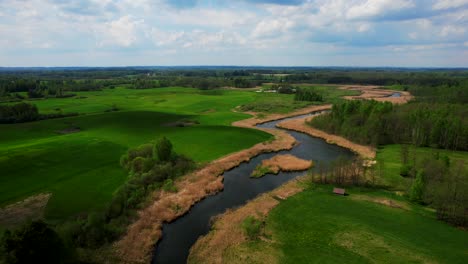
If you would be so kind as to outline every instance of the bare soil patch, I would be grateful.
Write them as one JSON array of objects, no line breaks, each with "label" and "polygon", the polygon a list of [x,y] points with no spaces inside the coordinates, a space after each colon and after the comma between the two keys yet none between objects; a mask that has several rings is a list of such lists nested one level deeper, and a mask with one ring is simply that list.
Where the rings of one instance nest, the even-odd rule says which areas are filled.
[{"label": "bare soil patch", "polygon": [[253,171],[251,176],[256,178],[261,177],[268,173],[277,174],[281,171],[301,171],[309,169],[313,166],[313,162],[301,159],[294,156],[290,154],[284,155],[277,155],[267,160],[263,160],[261,164]]},{"label": "bare soil patch", "polygon": [[[212,228],[214,230],[198,240],[192,248],[188,259],[188,263],[231,263],[232,254],[225,254],[230,250],[240,245],[247,240],[247,239],[240,224],[249,216],[253,216],[259,219],[265,219],[270,211],[280,203],[278,197],[285,199],[303,190],[303,184],[300,183],[300,178],[289,182],[268,193],[264,193],[240,208],[233,210],[229,210],[215,219]],[[235,258],[241,258],[237,259],[236,263],[250,263],[248,259],[241,259],[243,255],[234,254]],[[272,261],[276,260],[273,257]]]},{"label": "bare soil patch", "polygon": [[66,128],[61,130],[55,131],[59,134],[68,134],[77,133],[81,131],[81,128],[79,127],[68,127],[70,128]]},{"label": "bare soil patch", "polygon": [[28,220],[35,220],[43,218],[45,208],[51,196],[51,193],[42,193],[27,198],[23,200],[0,209],[0,225],[7,227],[13,227]]},{"label": "bare soil patch", "polygon": [[163,126],[168,127],[187,127],[197,125],[200,123],[198,121],[190,120],[182,120],[180,121],[172,122],[163,124]]}]

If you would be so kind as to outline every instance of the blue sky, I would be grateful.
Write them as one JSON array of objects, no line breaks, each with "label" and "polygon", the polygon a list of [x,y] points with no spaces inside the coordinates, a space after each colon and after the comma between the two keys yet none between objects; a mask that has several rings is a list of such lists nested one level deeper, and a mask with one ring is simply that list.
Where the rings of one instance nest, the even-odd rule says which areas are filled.
[{"label": "blue sky", "polygon": [[142,65],[242,65],[289,66],[397,66],[420,67],[468,67],[468,0],[231,0],[115,0],[0,0],[0,66],[119,66]]}]

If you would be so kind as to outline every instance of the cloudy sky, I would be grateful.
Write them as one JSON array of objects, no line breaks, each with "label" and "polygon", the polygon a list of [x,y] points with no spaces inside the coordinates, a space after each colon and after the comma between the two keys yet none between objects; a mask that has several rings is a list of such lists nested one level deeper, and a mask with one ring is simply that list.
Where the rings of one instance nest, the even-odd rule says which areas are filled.
[{"label": "cloudy sky", "polygon": [[468,67],[468,0],[175,0],[0,0],[0,66],[114,66],[137,65],[249,65],[282,66],[383,66]]}]

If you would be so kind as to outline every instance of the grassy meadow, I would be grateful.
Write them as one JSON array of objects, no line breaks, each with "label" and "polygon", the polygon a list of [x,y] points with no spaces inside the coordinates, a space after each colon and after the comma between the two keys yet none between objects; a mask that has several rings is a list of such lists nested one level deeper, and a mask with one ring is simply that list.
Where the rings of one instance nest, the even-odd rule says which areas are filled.
[{"label": "grassy meadow", "polygon": [[[171,140],[177,152],[187,155],[198,162],[207,162],[272,138],[269,134],[255,130],[229,126],[234,121],[247,118],[247,115],[230,111],[236,106],[256,100],[260,95],[253,92],[233,91],[205,92],[196,89],[182,88],[174,88],[135,90],[117,88],[93,92],[78,92],[76,97],[69,98],[34,100],[41,113],[51,113],[58,112],[67,113],[78,112],[79,116],[0,126],[0,207],[38,193],[51,192],[52,196],[46,208],[46,217],[49,221],[64,219],[77,213],[102,207],[109,201],[114,191],[126,180],[127,174],[119,165],[119,158],[128,149],[164,136]],[[198,121],[197,125],[181,127],[170,124],[182,120]],[[61,132],[78,127],[79,132],[69,133]],[[108,111],[115,107],[119,111]]]},{"label": "grassy meadow", "polygon": [[[396,190],[403,191],[407,191],[407,190],[411,184],[412,179],[400,176],[400,169],[402,166],[401,149],[401,145],[394,144],[392,145],[388,145],[380,146],[377,150],[377,158],[378,162],[383,162],[383,174],[381,179],[381,184]],[[410,160],[414,155],[419,162],[421,158],[428,157],[437,153],[442,156],[444,155],[448,156],[450,160],[454,162],[460,160],[468,161],[468,152],[462,151],[456,151],[423,147],[409,147],[410,156]]]},{"label": "grassy meadow", "polygon": [[[345,197],[332,194],[332,186],[322,186],[315,188],[310,188],[282,202],[270,212],[265,225],[266,240],[255,240],[232,247],[226,251],[224,256],[228,263],[262,263],[273,256],[280,263],[430,263],[466,263],[468,256],[466,249],[468,238],[464,232],[437,220],[433,212],[422,207],[406,203],[403,198],[389,192],[352,188],[346,189],[350,195]],[[389,200],[393,200],[392,207],[385,204]]]}]

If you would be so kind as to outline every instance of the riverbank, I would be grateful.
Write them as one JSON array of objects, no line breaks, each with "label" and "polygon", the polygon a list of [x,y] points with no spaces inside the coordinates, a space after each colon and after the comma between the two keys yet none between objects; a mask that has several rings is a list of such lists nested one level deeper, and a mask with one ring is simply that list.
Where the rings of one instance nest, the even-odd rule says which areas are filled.
[{"label": "riverbank", "polygon": [[355,143],[343,137],[327,133],[321,130],[312,127],[306,124],[315,117],[313,116],[300,119],[296,119],[284,121],[277,124],[277,127],[304,133],[312,136],[317,137],[324,139],[328,143],[337,145],[351,150],[359,155],[365,159],[375,159],[376,153],[375,148],[368,146]]},{"label": "riverbank", "polygon": [[[233,210],[229,210],[216,218],[212,227],[212,231],[198,240],[191,249],[187,263],[202,263],[206,264],[213,263],[225,263],[223,256],[227,249],[248,241],[241,227],[242,222],[249,216],[253,216],[257,219],[263,220],[268,216],[269,212],[279,204],[281,200],[284,200],[304,190],[305,182],[303,177],[292,180],[272,191],[261,195],[239,208]],[[275,256],[270,256],[270,260],[275,260]],[[275,263],[273,262],[264,262],[267,263]]]},{"label": "riverbank", "polygon": [[223,189],[223,173],[256,156],[262,153],[275,152],[291,149],[296,144],[296,140],[290,135],[284,131],[266,128],[260,128],[254,127],[258,124],[275,120],[322,110],[330,109],[331,105],[326,105],[322,106],[312,106],[287,114],[275,114],[265,117],[260,117],[255,113],[249,113],[255,117],[239,121],[233,123],[233,126],[256,129],[264,131],[273,135],[274,140],[257,144],[251,148],[237,152],[216,160],[210,163],[203,168],[186,176],[183,177],[175,182],[178,192],[174,193],[159,191],[153,194],[153,203],[138,213],[138,219],[128,227],[126,234],[112,246],[114,251],[121,263],[146,263],[150,261],[151,255],[154,245],[158,242],[162,235],[162,227],[163,223],[173,221],[188,212],[194,204],[206,197],[215,194]]}]

